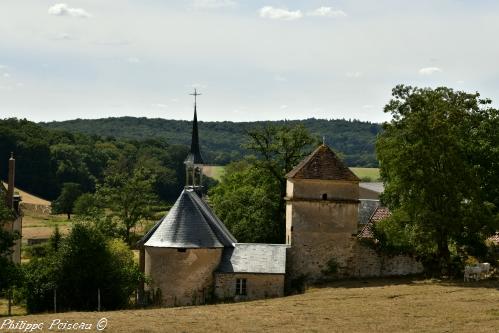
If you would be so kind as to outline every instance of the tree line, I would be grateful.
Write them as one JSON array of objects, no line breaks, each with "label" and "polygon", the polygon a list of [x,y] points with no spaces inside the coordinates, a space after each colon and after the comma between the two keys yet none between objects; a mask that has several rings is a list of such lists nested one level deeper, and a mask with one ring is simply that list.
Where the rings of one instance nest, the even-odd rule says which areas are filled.
[{"label": "tree line", "polygon": [[0,120],[0,161],[6,161],[0,164],[0,178],[6,179],[8,171],[6,162],[10,156],[10,152],[14,152],[17,160],[16,185],[24,190],[50,200],[56,199],[60,194],[65,183],[76,183],[82,193],[95,192],[99,183],[104,181],[106,171],[114,160],[126,164],[122,167],[132,169],[136,167],[155,174],[153,185],[154,192],[160,199],[171,202],[176,198],[185,181],[185,172],[183,161],[188,151],[188,147],[183,145],[170,144],[163,139],[146,139],[140,140],[111,138],[65,131],[48,129],[27,120],[13,119]]},{"label": "tree line", "polygon": [[[347,165],[354,167],[377,167],[378,163],[375,154],[375,144],[376,136],[381,130],[380,124],[356,120],[336,119],[313,119],[299,120],[264,121],[254,122],[198,122],[201,135],[201,146],[206,162],[210,164],[223,165],[242,159],[251,152],[243,145],[246,140],[245,133],[256,128],[271,126],[291,126],[302,125],[315,137],[326,137],[326,142],[340,151]],[[63,130],[75,133],[84,133],[88,135],[108,136],[138,140],[157,138],[163,139],[172,144],[175,143],[189,145],[191,137],[191,121],[125,117],[88,120],[80,119],[59,122],[41,123],[46,128]]]}]

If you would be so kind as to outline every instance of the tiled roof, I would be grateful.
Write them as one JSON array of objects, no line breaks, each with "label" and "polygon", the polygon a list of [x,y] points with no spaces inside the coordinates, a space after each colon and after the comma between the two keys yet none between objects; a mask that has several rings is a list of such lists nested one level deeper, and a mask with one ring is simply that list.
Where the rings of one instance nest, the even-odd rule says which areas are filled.
[{"label": "tiled roof", "polygon": [[358,177],[344,164],[328,146],[323,144],[301,162],[285,176],[288,178],[297,179],[311,179],[334,180],[360,181]]},{"label": "tiled roof", "polygon": [[191,189],[184,189],[174,205],[165,217],[146,234],[138,244],[153,247],[184,248],[218,248],[226,246],[231,247],[236,240],[201,198]]},{"label": "tiled roof", "polygon": [[256,273],[279,274],[285,274],[286,258],[286,249],[288,246],[284,244],[261,244],[237,243],[234,248],[225,248],[223,252],[222,259],[218,271],[225,273]]},{"label": "tiled roof", "polygon": [[366,225],[369,221],[370,218],[376,209],[380,206],[380,200],[361,199],[359,205],[358,224],[361,225]]},{"label": "tiled roof", "polygon": [[391,213],[387,207],[378,207],[373,213],[369,219],[369,221],[361,231],[358,235],[358,238],[374,238],[373,230],[373,226],[377,223],[391,215]]}]

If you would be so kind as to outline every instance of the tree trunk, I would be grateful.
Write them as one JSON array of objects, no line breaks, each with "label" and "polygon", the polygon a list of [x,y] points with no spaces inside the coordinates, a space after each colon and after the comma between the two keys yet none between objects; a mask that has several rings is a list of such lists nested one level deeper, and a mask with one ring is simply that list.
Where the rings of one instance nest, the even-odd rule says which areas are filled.
[{"label": "tree trunk", "polygon": [[68,220],[70,220],[71,216],[71,213],[68,212],[67,215]]},{"label": "tree trunk", "polygon": [[440,239],[438,243],[438,248],[437,253],[439,262],[439,266],[441,275],[451,276],[450,275],[450,252],[448,246],[448,237],[446,233],[442,231],[441,232]]}]

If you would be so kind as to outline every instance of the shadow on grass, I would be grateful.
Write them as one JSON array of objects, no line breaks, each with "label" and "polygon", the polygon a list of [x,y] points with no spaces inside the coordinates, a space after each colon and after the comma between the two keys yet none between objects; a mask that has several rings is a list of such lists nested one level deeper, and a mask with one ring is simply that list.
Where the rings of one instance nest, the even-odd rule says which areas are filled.
[{"label": "shadow on grass", "polygon": [[306,286],[309,288],[360,288],[377,287],[403,285],[433,284],[445,286],[463,287],[470,288],[487,288],[499,290],[499,277],[495,276],[484,280],[464,282],[463,280],[458,278],[452,279],[440,279],[430,278],[420,275],[414,276],[393,277],[381,278],[362,278],[339,280],[311,285]]}]

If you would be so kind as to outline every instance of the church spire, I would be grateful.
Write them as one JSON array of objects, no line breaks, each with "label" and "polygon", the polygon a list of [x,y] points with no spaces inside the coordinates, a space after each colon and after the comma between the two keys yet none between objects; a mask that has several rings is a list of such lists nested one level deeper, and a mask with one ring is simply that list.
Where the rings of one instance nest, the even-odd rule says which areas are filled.
[{"label": "church spire", "polygon": [[197,96],[201,95],[195,88],[194,93],[190,94],[194,96],[195,100],[194,107],[194,116],[192,128],[192,133],[191,146],[190,151],[184,163],[187,165],[200,165],[204,164],[204,162],[200,151],[199,138],[198,130],[197,113]]},{"label": "church spire", "polygon": [[186,185],[194,187],[202,187],[202,169],[204,162],[200,150],[197,116],[197,96],[201,95],[195,88],[194,93],[190,94],[194,96],[194,115],[192,127],[192,132],[191,147],[189,153],[184,162],[186,166]]}]

